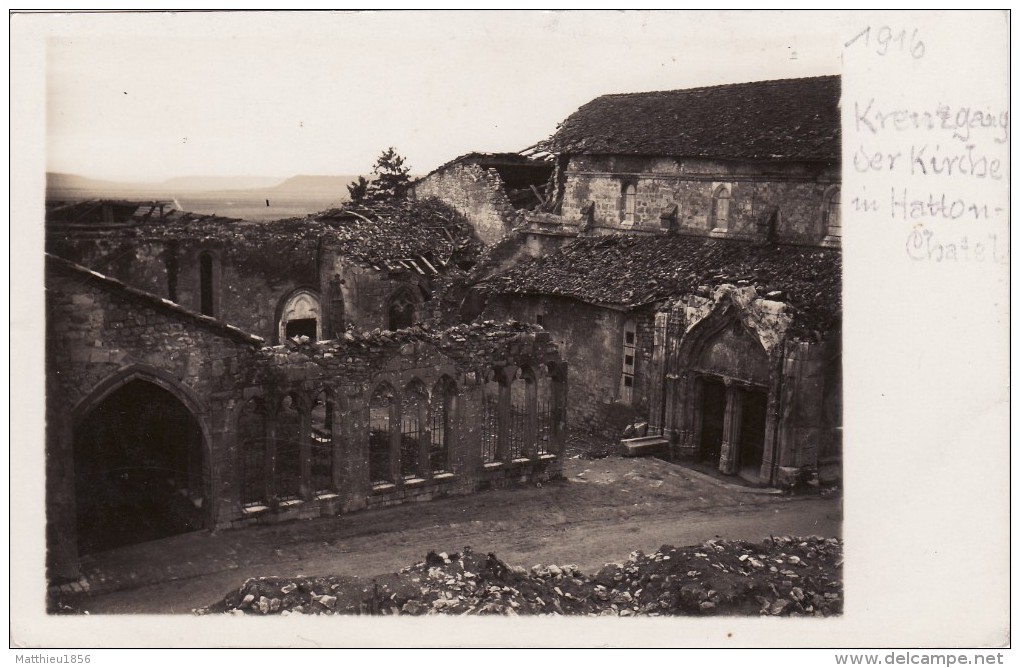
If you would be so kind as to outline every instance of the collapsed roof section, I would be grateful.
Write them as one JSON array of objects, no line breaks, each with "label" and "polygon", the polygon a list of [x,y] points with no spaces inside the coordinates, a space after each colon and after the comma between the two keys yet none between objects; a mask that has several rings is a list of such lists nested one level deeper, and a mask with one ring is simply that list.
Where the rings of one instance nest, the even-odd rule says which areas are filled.
[{"label": "collapsed roof section", "polygon": [[495,153],[473,152],[460,156],[441,165],[416,181],[420,183],[439,173],[458,165],[475,165],[485,170],[490,170],[498,175],[504,191],[511,205],[516,209],[531,208],[542,203],[547,199],[546,188],[554,168],[554,157],[547,149],[542,142],[518,152],[501,152]]},{"label": "collapsed roof section", "polygon": [[288,248],[306,247],[312,254],[318,246],[327,246],[348,258],[379,270],[408,270],[424,275],[437,273],[451,264],[460,266],[473,264],[481,247],[464,217],[438,200],[430,198],[416,201],[400,201],[368,207],[350,207],[325,211],[308,217],[266,222],[248,222],[236,219],[169,210],[169,203],[95,200],[53,209],[47,212],[48,234],[54,238],[96,234],[109,237],[129,237],[141,240],[190,240],[228,243],[235,247],[250,246]]},{"label": "collapsed roof section", "polygon": [[841,255],[837,250],[693,236],[649,237],[625,235],[583,237],[550,254],[527,261],[478,283],[480,288],[496,294],[562,296],[593,304],[630,309],[698,292],[708,286],[724,284],[752,285],[796,308],[800,327],[825,332],[838,328],[841,316]]}]

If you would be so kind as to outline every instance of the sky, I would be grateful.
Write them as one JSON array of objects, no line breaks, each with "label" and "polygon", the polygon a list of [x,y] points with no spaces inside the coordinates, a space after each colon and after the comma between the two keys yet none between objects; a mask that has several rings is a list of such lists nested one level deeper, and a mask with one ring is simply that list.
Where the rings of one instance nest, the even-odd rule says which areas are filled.
[{"label": "sky", "polygon": [[535,12],[442,12],[438,11],[287,13],[266,12],[69,14],[26,17],[45,26],[46,170],[111,180],[154,181],[189,175],[290,177],[299,174],[366,174],[381,151],[392,144],[406,158],[414,173],[425,173],[456,156],[472,151],[517,151],[551,135],[568,115],[598,95],[840,73],[840,44],[833,34],[833,16],[802,12],[701,12],[637,11]]}]

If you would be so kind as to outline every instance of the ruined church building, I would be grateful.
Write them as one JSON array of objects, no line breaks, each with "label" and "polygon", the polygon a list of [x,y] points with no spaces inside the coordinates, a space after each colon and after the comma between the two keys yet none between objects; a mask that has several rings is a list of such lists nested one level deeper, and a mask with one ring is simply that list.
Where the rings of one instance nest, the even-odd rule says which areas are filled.
[{"label": "ruined church building", "polygon": [[840,78],[818,77],[598,97],[567,118],[552,138],[522,153],[463,155],[413,182],[407,201],[372,209],[351,207],[292,221],[260,224],[166,210],[158,203],[90,202],[47,207],[47,494],[49,563],[53,576],[74,575],[81,554],[189,530],[339,513],[558,477],[567,427],[622,438],[623,453],[699,462],[757,485],[787,487],[811,478],[837,480],[841,470],[841,341]]}]

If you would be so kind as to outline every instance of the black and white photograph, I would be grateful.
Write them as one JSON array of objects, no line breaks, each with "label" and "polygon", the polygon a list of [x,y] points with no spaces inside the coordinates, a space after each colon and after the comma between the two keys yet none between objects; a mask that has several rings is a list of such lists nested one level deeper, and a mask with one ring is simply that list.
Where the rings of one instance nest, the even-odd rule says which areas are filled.
[{"label": "black and white photograph", "polygon": [[12,647],[968,647],[1009,648],[1009,12],[754,11],[223,11],[11,12],[12,383],[11,499],[12,573]]}]

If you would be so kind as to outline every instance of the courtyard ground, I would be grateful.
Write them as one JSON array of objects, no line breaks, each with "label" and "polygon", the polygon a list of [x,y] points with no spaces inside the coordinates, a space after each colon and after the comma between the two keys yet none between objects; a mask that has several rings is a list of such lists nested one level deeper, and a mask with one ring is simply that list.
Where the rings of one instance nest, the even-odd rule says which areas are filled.
[{"label": "courtyard ground", "polygon": [[812,494],[791,496],[736,484],[654,458],[630,459],[613,456],[591,460],[575,449],[566,450],[563,480],[397,507],[276,525],[214,532],[197,532],[84,557],[82,580],[51,593],[53,602],[66,612],[113,613],[186,613],[213,604],[250,577],[273,576],[284,578],[326,575],[373,576],[397,571],[422,560],[429,551],[457,552],[468,546],[476,553],[493,552],[510,565],[570,564],[594,574],[606,563],[624,561],[633,550],[653,552],[663,545],[687,546],[713,539],[760,541],[774,535],[841,537],[842,513],[839,497]]}]

